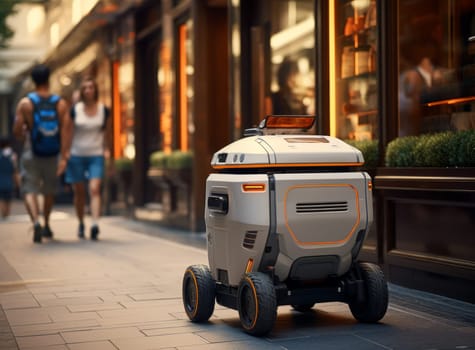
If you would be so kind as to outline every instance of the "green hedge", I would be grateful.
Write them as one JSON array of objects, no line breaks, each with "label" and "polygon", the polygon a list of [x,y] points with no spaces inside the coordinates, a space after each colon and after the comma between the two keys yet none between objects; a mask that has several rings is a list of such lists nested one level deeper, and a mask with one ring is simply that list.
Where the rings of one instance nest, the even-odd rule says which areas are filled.
[{"label": "green hedge", "polygon": [[176,150],[170,153],[166,153],[162,151],[158,151],[154,152],[150,155],[150,167],[173,169],[184,169],[191,168],[192,164],[193,157],[192,152],[189,151],[185,152]]},{"label": "green hedge", "polygon": [[134,161],[133,159],[125,158],[119,158],[114,160],[114,165],[116,170],[119,171],[123,171],[132,170]]},{"label": "green hedge", "polygon": [[345,142],[360,150],[362,152],[365,162],[363,167],[370,168],[376,168],[378,164],[379,153],[378,146],[378,140],[363,140],[359,141],[351,140],[345,140]]},{"label": "green hedge", "polygon": [[387,147],[385,160],[386,166],[391,167],[471,167],[475,166],[475,130],[453,132],[449,131],[433,134],[427,134],[416,136],[411,136],[398,138],[390,142]]}]

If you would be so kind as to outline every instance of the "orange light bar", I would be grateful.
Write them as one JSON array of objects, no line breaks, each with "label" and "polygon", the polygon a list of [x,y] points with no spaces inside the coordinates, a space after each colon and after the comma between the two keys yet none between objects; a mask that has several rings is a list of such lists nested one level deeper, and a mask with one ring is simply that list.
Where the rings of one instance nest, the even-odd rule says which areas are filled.
[{"label": "orange light bar", "polygon": [[313,125],[315,121],[315,116],[279,116],[271,115],[266,117],[265,128],[275,128],[298,129],[310,129]]},{"label": "orange light bar", "polygon": [[370,179],[368,182],[368,190],[371,191],[372,191],[373,185],[372,186],[372,182]]},{"label": "orange light bar", "polygon": [[264,192],[266,187],[266,185],[264,184],[242,184],[242,188],[243,192]]},{"label": "orange light bar", "polygon": [[249,259],[247,263],[245,273],[249,273],[252,272],[253,265],[254,263],[253,259]]}]

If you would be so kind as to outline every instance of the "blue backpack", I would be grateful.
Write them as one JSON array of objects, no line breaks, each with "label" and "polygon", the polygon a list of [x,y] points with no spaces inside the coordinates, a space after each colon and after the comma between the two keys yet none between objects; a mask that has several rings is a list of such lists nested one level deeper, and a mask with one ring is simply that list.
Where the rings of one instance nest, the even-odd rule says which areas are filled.
[{"label": "blue backpack", "polygon": [[58,95],[52,95],[47,98],[44,98],[33,92],[27,95],[32,102],[34,107],[33,112],[33,124],[31,128],[31,141],[33,153],[37,156],[42,157],[49,157],[58,155],[60,151],[60,130],[59,117],[57,111],[57,104],[60,98]]}]

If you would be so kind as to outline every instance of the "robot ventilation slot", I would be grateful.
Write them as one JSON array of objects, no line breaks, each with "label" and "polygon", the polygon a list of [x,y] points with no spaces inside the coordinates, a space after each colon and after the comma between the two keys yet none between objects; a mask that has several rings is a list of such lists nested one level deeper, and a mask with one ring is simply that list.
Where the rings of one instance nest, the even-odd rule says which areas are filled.
[{"label": "robot ventilation slot", "polygon": [[247,231],[244,238],[243,243],[243,247],[250,249],[252,249],[254,246],[257,236],[257,231]]},{"label": "robot ventilation slot", "polygon": [[302,203],[296,203],[296,213],[313,213],[336,212],[342,212],[348,210],[348,202],[344,201],[345,202],[324,202]]}]

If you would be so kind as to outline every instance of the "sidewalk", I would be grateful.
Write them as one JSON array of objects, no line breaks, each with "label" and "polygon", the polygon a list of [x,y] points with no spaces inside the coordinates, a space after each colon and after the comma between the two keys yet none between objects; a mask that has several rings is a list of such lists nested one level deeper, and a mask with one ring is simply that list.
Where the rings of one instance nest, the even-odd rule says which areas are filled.
[{"label": "sidewalk", "polygon": [[76,239],[76,224],[71,206],[57,206],[52,223],[55,239],[39,245],[32,244],[32,232],[28,233],[29,223],[20,204],[16,203],[10,220],[0,223],[0,349],[65,349],[74,350],[89,349],[294,349],[435,349],[475,349],[475,305],[390,285],[390,305],[387,314],[379,324],[360,324],[354,320],[346,305],[339,303],[327,303],[316,305],[310,313],[297,313],[287,306],[279,307],[277,321],[271,334],[263,338],[250,337],[241,330],[238,313],[217,305],[210,322],[196,325],[187,320],[181,299],[181,284],[184,269],[191,264],[207,264],[205,235],[166,229],[120,217],[106,217],[101,220],[101,233],[98,242]]}]

